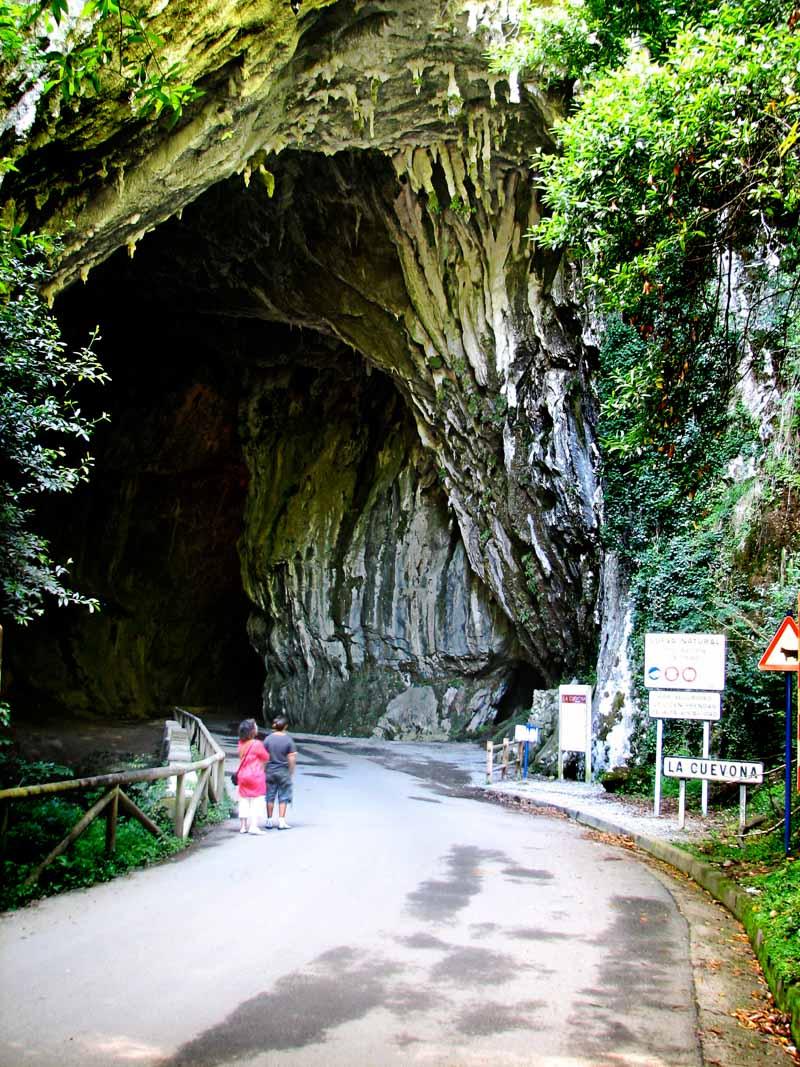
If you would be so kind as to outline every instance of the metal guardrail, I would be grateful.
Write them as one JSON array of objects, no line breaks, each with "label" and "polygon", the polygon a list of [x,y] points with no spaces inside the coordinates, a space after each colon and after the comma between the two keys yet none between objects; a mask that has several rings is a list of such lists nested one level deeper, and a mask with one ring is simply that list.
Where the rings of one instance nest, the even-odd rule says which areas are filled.
[{"label": "metal guardrail", "polygon": [[[105,788],[105,792],[79,820],[68,834],[28,876],[26,884],[33,884],[49,864],[68,849],[99,815],[106,814],[106,854],[115,852],[117,819],[120,811],[136,819],[154,836],[163,836],[163,832],[122,790],[122,785],[176,778],[173,819],[173,831],[183,841],[189,836],[197,813],[206,809],[209,799],[216,804],[224,795],[224,769],[225,753],[199,718],[181,708],[174,708],[174,717],[186,731],[190,742],[201,754],[200,760],[163,766],[0,790],[0,839],[5,840],[11,801],[81,790]],[[186,776],[193,772],[197,773],[197,782],[190,796],[186,787]]]}]

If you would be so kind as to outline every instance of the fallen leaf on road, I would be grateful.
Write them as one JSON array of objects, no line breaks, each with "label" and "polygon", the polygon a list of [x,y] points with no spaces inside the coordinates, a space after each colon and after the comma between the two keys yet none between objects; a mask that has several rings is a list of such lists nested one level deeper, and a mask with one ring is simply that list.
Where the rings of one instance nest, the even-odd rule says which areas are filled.
[{"label": "fallen leaf on road", "polygon": [[731,1014],[745,1028],[759,1032],[769,1037],[771,1041],[784,1051],[794,1064],[800,1064],[800,1055],[794,1045],[791,1035],[788,1016],[773,1007],[750,1011],[739,1009]]},{"label": "fallen leaf on road", "polygon": [[584,838],[631,850],[635,850],[637,847],[631,837],[627,835],[614,834],[598,831],[590,830],[583,834]]}]

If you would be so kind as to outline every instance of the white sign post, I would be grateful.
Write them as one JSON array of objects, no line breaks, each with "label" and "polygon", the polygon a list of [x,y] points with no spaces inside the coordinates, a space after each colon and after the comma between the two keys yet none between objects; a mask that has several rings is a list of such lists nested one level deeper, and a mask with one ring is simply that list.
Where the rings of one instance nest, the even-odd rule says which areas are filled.
[{"label": "white sign post", "polygon": [[[650,633],[645,635],[645,686],[657,692],[650,692],[650,716],[657,718],[656,761],[656,776],[654,796],[654,815],[660,815],[661,775],[663,748],[663,719],[669,718],[703,721],[703,756],[708,757],[710,749],[710,722],[720,718],[719,691],[724,690],[726,637],[719,634]],[[702,813],[706,816],[708,808],[708,784],[704,779],[702,787]]]},{"label": "white sign post", "polygon": [[585,779],[587,783],[591,781],[591,701],[592,687],[587,685],[560,685],[559,689],[558,752],[558,777],[563,780],[563,751],[583,752],[585,756]]},{"label": "white sign post", "polygon": [[685,783],[688,778],[702,780],[705,785],[708,781],[737,782],[740,788],[740,812],[739,819],[740,829],[744,828],[746,817],[746,786],[763,782],[763,764],[743,761],[725,761],[703,758],[676,756],[669,756],[664,759],[663,773],[666,777],[680,778],[679,807],[679,827],[683,828],[685,824]]},{"label": "white sign post", "polygon": [[523,753],[523,779],[527,779],[528,775],[529,749],[529,744],[539,744],[539,725],[530,724],[516,725],[515,730],[514,741],[524,746]]}]

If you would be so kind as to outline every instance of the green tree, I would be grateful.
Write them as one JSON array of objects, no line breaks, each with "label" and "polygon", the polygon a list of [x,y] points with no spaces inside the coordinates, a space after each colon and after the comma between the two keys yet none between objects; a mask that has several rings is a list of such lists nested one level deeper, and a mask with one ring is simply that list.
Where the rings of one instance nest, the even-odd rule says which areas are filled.
[{"label": "green tree", "polygon": [[0,609],[23,625],[44,611],[47,598],[53,597],[58,605],[79,604],[94,610],[98,602],[66,587],[66,566],[52,560],[48,542],[32,530],[36,503],[44,494],[69,493],[89,476],[92,458],[82,450],[98,420],[81,412],[78,395],[81,383],[101,383],[109,380],[90,345],[76,352],[69,352],[61,338],[58,325],[39,294],[39,288],[48,275],[49,242],[42,238],[14,239],[0,229]]},{"label": "green tree", "polygon": [[[717,475],[712,465],[701,461],[709,439],[694,431],[704,424],[710,432],[709,405],[727,411],[744,352],[769,350],[774,369],[788,378],[796,371],[797,265],[800,258],[800,36],[794,0],[734,0],[719,4],[689,0],[666,6],[654,0],[631,6],[614,0],[569,0],[560,8],[529,8],[516,41],[495,55],[495,64],[516,64],[548,78],[583,79],[556,131],[558,152],[539,151],[534,160],[547,213],[531,237],[547,247],[566,249],[579,261],[599,306],[629,325],[640,341],[634,360],[627,341],[616,358],[606,345],[601,413],[605,456],[612,461],[649,450],[656,466],[665,458],[685,472],[680,492],[695,492],[703,478]],[[752,304],[746,319],[733,312],[737,286]]]},{"label": "green tree", "polygon": [[[605,505],[604,538],[626,564],[636,611],[632,662],[641,662],[641,638],[646,629],[725,630],[729,636],[729,674],[722,750],[756,752],[769,736],[778,750],[777,719],[769,713],[768,681],[755,670],[760,642],[767,639],[788,597],[783,572],[796,574],[792,493],[796,494],[800,363],[800,153],[800,11],[792,0],[680,0],[669,5],[649,0],[633,5],[613,0],[568,0],[557,7],[528,6],[518,37],[494,56],[495,65],[533,76],[563,95],[565,117],[555,125],[556,152],[537,152],[532,165],[542,191],[545,216],[531,239],[574,257],[605,323],[597,381]],[[773,426],[770,440],[736,399],[741,374],[767,377],[783,389],[783,430]]]},{"label": "green tree", "polygon": [[184,108],[201,94],[184,76],[181,66],[163,62],[165,41],[150,28],[147,9],[122,0],[86,0],[78,18],[70,16],[68,0],[33,0],[23,3],[0,0],[0,71],[5,88],[4,96],[38,85],[45,94],[56,89],[65,100],[108,92],[127,92],[133,110],[137,115],[154,118],[165,112],[176,122]]},{"label": "green tree", "polygon": [[[47,540],[35,532],[36,506],[47,494],[69,493],[89,476],[92,458],[79,448],[88,441],[96,420],[80,410],[79,395],[84,385],[96,385],[108,379],[93,349],[96,338],[78,352],[67,351],[56,322],[39,295],[60,248],[57,240],[39,233],[23,234],[14,221],[13,204],[0,218],[0,612],[24,624],[43,612],[48,602],[97,608],[97,601],[68,587],[66,565],[53,560]],[[77,18],[71,17],[67,0],[0,1],[0,69],[3,104],[29,90],[44,94],[58,92],[64,100],[124,90],[136,115],[155,118],[165,111],[175,122],[200,91],[183,79],[179,66],[163,64],[163,41],[148,27],[147,10],[121,0],[87,0]],[[0,173],[14,168],[10,160],[0,161]]]}]

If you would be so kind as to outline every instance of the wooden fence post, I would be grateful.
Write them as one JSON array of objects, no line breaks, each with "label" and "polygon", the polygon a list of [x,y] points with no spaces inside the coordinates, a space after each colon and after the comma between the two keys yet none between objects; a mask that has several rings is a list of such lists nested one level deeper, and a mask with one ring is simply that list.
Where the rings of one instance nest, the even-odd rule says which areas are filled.
[{"label": "wooden fence post", "polygon": [[164,833],[158,825],[154,822],[120,789],[119,792],[119,805],[123,812],[136,819],[151,833],[155,836],[160,838],[164,836]]},{"label": "wooden fence post", "polygon": [[205,793],[205,789],[211,772],[211,768],[207,767],[200,773],[190,802],[186,807],[184,819],[181,831],[181,836],[184,840],[188,837],[192,827],[195,816],[203,800]]},{"label": "wooden fence post", "polygon": [[184,838],[184,822],[186,802],[185,785],[185,772],[179,772],[176,777],[175,807],[174,816],[174,832],[182,841]]},{"label": "wooden fence post", "polygon": [[508,737],[503,738],[502,761],[502,778],[506,779],[509,761],[510,742]]},{"label": "wooden fence post", "polygon": [[219,794],[218,790],[219,786],[218,765],[214,764],[211,768],[209,779],[208,789],[210,802],[214,804],[218,803],[219,799]]},{"label": "wooden fence post", "polygon": [[115,852],[116,842],[117,821],[119,805],[119,787],[117,786],[112,791],[112,797],[107,807],[106,816],[106,828],[105,851],[107,856],[111,856]]},{"label": "wooden fence post", "polygon": [[486,783],[491,785],[493,766],[493,744],[490,739],[486,744]]},{"label": "wooden fence post", "polygon": [[212,768],[208,768],[208,773],[204,772],[201,777],[202,785],[202,793],[198,808],[198,813],[203,816],[207,814],[209,799],[209,794],[212,778]]},{"label": "wooden fence post", "polygon": [[34,884],[46,866],[66,851],[75,840],[79,837],[95,818],[112,799],[112,794],[110,790],[88,810],[70,832],[26,878],[24,884],[29,885]]}]

